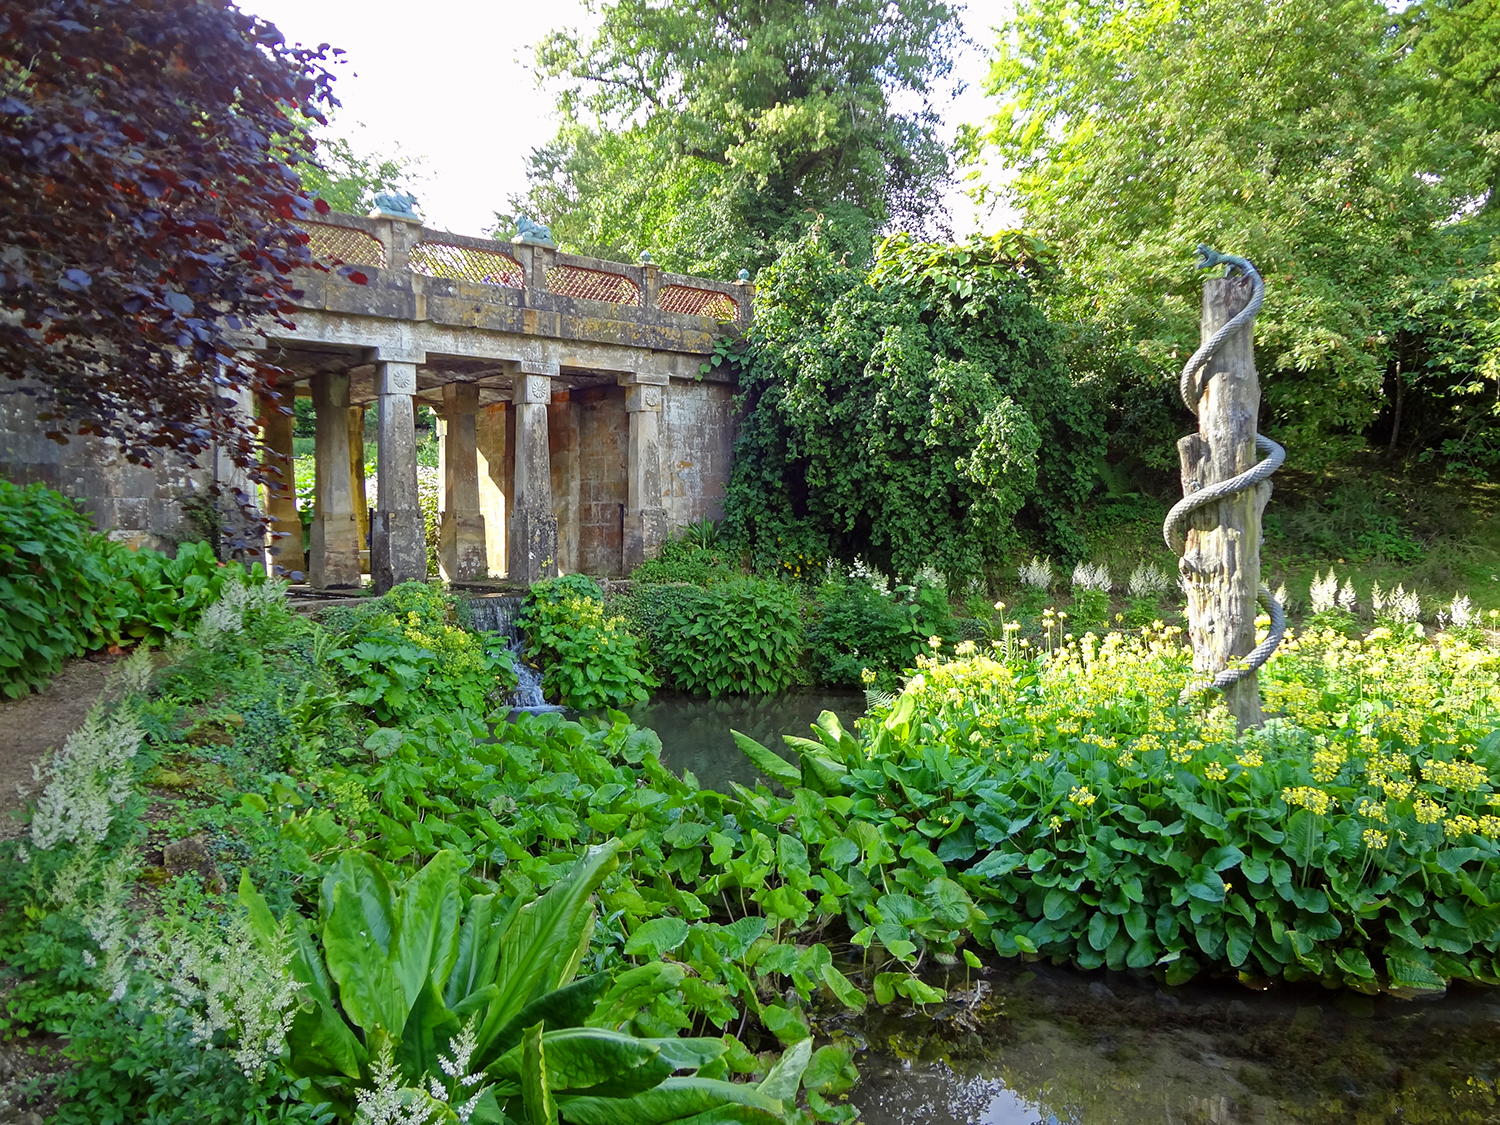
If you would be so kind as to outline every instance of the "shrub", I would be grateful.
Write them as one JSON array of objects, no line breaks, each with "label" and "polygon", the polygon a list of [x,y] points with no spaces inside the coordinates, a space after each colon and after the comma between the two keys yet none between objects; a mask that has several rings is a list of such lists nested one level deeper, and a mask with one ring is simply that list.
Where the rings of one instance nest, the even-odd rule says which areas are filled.
[{"label": "shrub", "polygon": [[369,708],[374,718],[383,725],[409,723],[425,712],[471,711],[486,714],[502,701],[517,682],[509,654],[498,634],[474,634],[457,625],[454,600],[436,588],[416,581],[399,584],[380,599],[347,614],[350,622],[330,656],[354,687],[348,695],[355,702]]},{"label": "shrub", "polygon": [[683,691],[712,696],[735,693],[767,694],[783,690],[793,682],[802,650],[802,627],[796,591],[779,583],[743,576],[706,589],[690,586],[672,587],[675,593],[662,604],[660,617],[650,636],[652,651],[664,678]]},{"label": "shrub", "polygon": [[818,682],[833,685],[859,686],[865,669],[888,675],[909,667],[933,631],[924,629],[922,606],[883,596],[867,582],[855,580],[835,580],[822,585],[810,610],[807,637],[813,674]]},{"label": "shrub", "polygon": [[563,705],[583,709],[626,706],[646,700],[656,683],[640,641],[630,632],[624,616],[606,616],[601,589],[592,579],[575,573],[533,585],[518,622],[528,638],[527,658],[543,667],[543,693]]},{"label": "shrub", "polygon": [[121,612],[111,590],[112,578],[99,537],[91,532],[89,520],[66,497],[38,485],[22,488],[0,479],[0,603],[6,607],[0,618],[0,691],[13,698],[45,684],[66,659],[90,648],[102,647],[117,636]]},{"label": "shrub", "polygon": [[736,570],[727,552],[716,547],[716,538],[710,540],[703,534],[697,524],[681,537],[665,544],[657,558],[649,560],[636,567],[629,577],[637,585],[653,585],[667,583],[688,583],[705,587],[735,577]]},{"label": "shrub", "polygon": [[[182,543],[174,559],[153,550],[134,551],[92,531],[90,521],[67,497],[36,484],[23,488],[0,479],[0,604],[7,610],[0,618],[0,692],[14,698],[42,685],[72,656],[128,639],[156,641],[191,630],[202,611],[217,599],[227,576],[244,571],[220,564],[207,543]],[[257,568],[246,580],[254,585],[264,581],[264,573]]]}]

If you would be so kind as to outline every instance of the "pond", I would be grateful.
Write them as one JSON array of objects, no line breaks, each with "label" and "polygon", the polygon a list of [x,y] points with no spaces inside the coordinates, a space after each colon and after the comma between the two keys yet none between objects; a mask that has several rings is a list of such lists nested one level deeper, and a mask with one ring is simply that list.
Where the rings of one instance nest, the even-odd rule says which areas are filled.
[{"label": "pond", "polygon": [[1085,973],[1041,964],[1009,963],[967,983],[961,971],[948,981],[950,1001],[901,1018],[874,1013],[849,1029],[872,1049],[859,1061],[863,1080],[850,1096],[867,1125],[1277,1125],[1281,1123],[1424,1122],[1439,1125],[1500,1122],[1495,1084],[1500,1075],[1500,995],[1474,988],[1437,999],[1416,1001],[1289,986],[1258,993],[1231,981],[1164,989],[1147,975]]},{"label": "pond", "polygon": [[833,711],[850,730],[856,718],[865,712],[865,697],[862,691],[827,689],[763,697],[730,696],[715,700],[665,691],[626,712],[636,725],[654,730],[663,742],[662,762],[675,771],[691,770],[701,786],[728,792],[730,781],[751,786],[763,779],[738,749],[730,732],[734,729],[791,758],[781,737],[784,733],[810,737],[809,727],[823,710]]}]

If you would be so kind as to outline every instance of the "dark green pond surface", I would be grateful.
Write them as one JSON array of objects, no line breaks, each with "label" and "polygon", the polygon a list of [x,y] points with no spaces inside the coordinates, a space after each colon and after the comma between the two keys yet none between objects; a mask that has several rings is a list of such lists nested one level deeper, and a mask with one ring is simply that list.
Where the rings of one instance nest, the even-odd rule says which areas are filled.
[{"label": "dark green pond surface", "polygon": [[[867,1125],[1444,1125],[1500,1125],[1500,990],[1463,989],[1437,999],[1403,1000],[1290,986],[1255,992],[1229,979],[1166,989],[1146,975],[1077,972],[1043,963],[1006,962],[970,978],[961,969],[944,981],[950,1000],[921,1012],[906,1006],[872,1007],[863,1015],[825,1011],[818,1037],[847,1037],[859,1047],[860,1084],[847,1095]],[[711,701],[666,693],[628,712],[633,721],[658,732],[665,765],[692,772],[703,786],[727,791],[730,780],[752,785],[758,776],[733,743],[731,727],[785,753],[780,734],[803,734],[823,709],[833,710],[847,726],[865,710],[863,693],[843,692]],[[863,975],[857,962],[845,970],[857,978]]]},{"label": "dark green pond surface", "polygon": [[824,690],[765,697],[727,697],[715,700],[664,692],[626,712],[636,725],[654,730],[663,741],[662,762],[675,771],[691,770],[701,786],[728,792],[730,781],[753,786],[759,776],[737,747],[729,731],[738,730],[774,750],[787,753],[782,734],[810,736],[809,727],[823,710],[832,710],[849,729],[865,709],[865,697],[862,691],[830,691]]},{"label": "dark green pond surface", "polygon": [[870,1013],[849,1030],[871,1049],[859,1062],[863,1080],[850,1095],[868,1125],[1248,1125],[1421,1122],[1433,1125],[1492,1125],[1500,1120],[1500,992],[1469,989],[1430,1000],[1402,1000],[1290,987],[1256,993],[1230,981],[1165,989],[1146,976],[1081,972],[1017,962],[967,984],[962,974],[949,979],[950,1001],[922,1013]]}]

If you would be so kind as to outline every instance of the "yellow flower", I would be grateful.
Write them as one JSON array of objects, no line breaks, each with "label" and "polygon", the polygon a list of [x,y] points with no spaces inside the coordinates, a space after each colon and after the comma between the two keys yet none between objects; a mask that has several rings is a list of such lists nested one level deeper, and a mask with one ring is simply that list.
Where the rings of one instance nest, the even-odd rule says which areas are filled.
[{"label": "yellow flower", "polygon": [[1479,823],[1471,816],[1464,814],[1459,814],[1443,823],[1445,835],[1449,837],[1457,837],[1471,833],[1477,833],[1479,829]]},{"label": "yellow flower", "polygon": [[1422,824],[1434,824],[1444,819],[1447,811],[1439,804],[1425,796],[1417,798],[1414,803],[1414,813],[1418,822]]},{"label": "yellow flower", "polygon": [[1388,835],[1384,832],[1374,829],[1365,829],[1362,835],[1365,845],[1374,850],[1384,849],[1389,843]]},{"label": "yellow flower", "polygon": [[1319,789],[1304,786],[1284,788],[1281,795],[1284,801],[1291,806],[1300,806],[1308,809],[1317,815],[1324,815],[1333,802],[1328,794]]},{"label": "yellow flower", "polygon": [[1204,776],[1210,780],[1217,781],[1223,781],[1227,779],[1228,775],[1228,770],[1222,763],[1216,762],[1211,762],[1204,766]]},{"label": "yellow flower", "polygon": [[1086,808],[1092,805],[1098,797],[1090,791],[1085,785],[1080,787],[1076,787],[1069,793],[1069,799],[1081,807]]},{"label": "yellow flower", "polygon": [[1243,768],[1257,768],[1263,765],[1263,757],[1259,748],[1252,748],[1246,750],[1236,758],[1238,762]]},{"label": "yellow flower", "polygon": [[861,672],[861,681],[867,685],[872,684],[876,681],[877,675],[875,671],[869,668],[864,668]]},{"label": "yellow flower", "polygon": [[1488,770],[1474,762],[1445,762],[1438,759],[1421,763],[1422,778],[1427,781],[1460,792],[1474,791],[1489,782]]},{"label": "yellow flower", "polygon": [[930,648],[934,650],[937,650],[941,648],[943,640],[940,636],[934,635],[929,637],[927,643]]},{"label": "yellow flower", "polygon": [[977,647],[974,641],[970,640],[965,640],[957,645],[955,649],[955,655],[959,657],[966,657],[973,656],[977,651]]}]

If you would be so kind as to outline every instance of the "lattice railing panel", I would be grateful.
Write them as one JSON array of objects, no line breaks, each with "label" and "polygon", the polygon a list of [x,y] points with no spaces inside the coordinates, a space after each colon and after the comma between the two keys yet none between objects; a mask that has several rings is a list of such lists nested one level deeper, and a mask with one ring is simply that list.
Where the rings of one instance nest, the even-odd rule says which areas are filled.
[{"label": "lattice railing panel", "polygon": [[559,264],[547,272],[547,286],[552,293],[563,296],[608,302],[620,305],[640,306],[642,302],[640,288],[629,278],[622,275]]},{"label": "lattice railing panel", "polygon": [[386,264],[386,252],[382,241],[363,231],[331,224],[308,222],[300,225],[309,234],[309,250],[313,260],[327,264],[348,264],[384,268]]},{"label": "lattice railing panel", "polygon": [[720,321],[733,321],[737,319],[739,311],[738,303],[729,295],[721,292],[674,284],[666,286],[658,294],[657,305],[662,311],[710,317]]},{"label": "lattice railing panel", "polygon": [[524,288],[524,276],[520,263],[510,256],[500,252],[440,242],[422,241],[412,247],[409,254],[410,271],[426,276],[469,281],[477,283],[516,288]]}]

